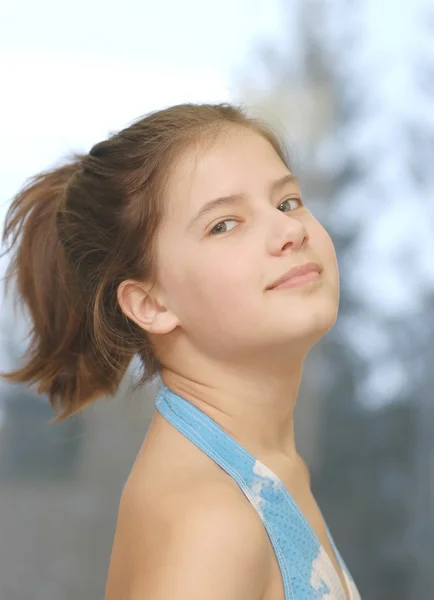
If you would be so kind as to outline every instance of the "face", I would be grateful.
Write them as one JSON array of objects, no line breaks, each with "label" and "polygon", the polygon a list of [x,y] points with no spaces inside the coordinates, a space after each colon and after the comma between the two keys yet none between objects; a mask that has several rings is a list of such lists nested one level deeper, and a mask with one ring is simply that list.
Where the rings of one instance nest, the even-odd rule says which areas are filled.
[{"label": "face", "polygon": [[[231,357],[294,347],[310,346],[329,330],[336,320],[339,292],[338,273],[335,252],[331,239],[303,202],[299,185],[268,141],[256,132],[242,127],[229,129],[201,151],[196,148],[185,155],[175,168],[166,190],[167,214],[157,241],[158,262],[157,280],[168,308],[176,315],[180,331],[196,348],[215,358]],[[266,289],[290,269],[310,261],[318,263],[322,269],[316,280],[294,287]],[[234,195],[235,199],[218,202],[208,210],[204,210],[209,201]]]}]

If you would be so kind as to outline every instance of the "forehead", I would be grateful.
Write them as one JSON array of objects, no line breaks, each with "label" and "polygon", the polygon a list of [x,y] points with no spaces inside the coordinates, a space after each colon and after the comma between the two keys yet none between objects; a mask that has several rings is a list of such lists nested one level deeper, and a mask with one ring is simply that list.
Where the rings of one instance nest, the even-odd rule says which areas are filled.
[{"label": "forehead", "polygon": [[220,133],[211,142],[206,140],[185,152],[172,171],[166,189],[166,200],[172,213],[188,215],[195,211],[212,198],[238,193],[251,194],[255,191],[266,190],[270,182],[289,172],[270,142],[257,132],[247,128],[233,127]]}]

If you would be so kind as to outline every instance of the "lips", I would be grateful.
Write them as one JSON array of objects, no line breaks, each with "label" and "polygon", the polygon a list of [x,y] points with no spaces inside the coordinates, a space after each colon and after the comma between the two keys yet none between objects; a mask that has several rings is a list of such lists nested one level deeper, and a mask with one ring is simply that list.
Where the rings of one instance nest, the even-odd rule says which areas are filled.
[{"label": "lips", "polygon": [[314,262],[308,262],[303,265],[294,267],[292,268],[268,287],[267,286],[267,290],[273,289],[283,283],[289,281],[294,278],[308,274],[314,272],[320,273],[321,269],[320,265]]}]

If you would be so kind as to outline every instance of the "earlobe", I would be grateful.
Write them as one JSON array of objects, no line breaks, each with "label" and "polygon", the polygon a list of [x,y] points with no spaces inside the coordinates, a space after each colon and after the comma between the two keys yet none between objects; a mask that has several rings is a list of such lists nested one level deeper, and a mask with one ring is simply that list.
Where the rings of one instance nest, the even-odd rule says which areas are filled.
[{"label": "earlobe", "polygon": [[164,334],[173,331],[179,324],[179,320],[168,308],[161,304],[148,286],[135,281],[124,281],[119,285],[117,293],[119,304],[123,313],[145,331],[155,334]]}]

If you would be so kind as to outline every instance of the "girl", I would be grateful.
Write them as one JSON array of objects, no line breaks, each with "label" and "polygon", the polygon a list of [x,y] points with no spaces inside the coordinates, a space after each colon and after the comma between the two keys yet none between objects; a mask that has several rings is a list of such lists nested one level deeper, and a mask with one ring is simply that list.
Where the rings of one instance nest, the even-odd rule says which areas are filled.
[{"label": "girl", "polygon": [[132,358],[141,357],[144,383],[158,377],[160,382],[153,418],[122,493],[106,588],[105,600],[359,600],[358,593],[311,493],[308,472],[295,446],[293,415],[306,353],[336,322],[340,284],[332,239],[304,205],[297,179],[291,171],[283,146],[267,126],[233,106],[185,104],[152,113],[61,166],[34,177],[14,199],[7,215],[4,238],[15,253],[8,272],[32,318],[31,342],[25,365],[7,376],[10,381],[35,383],[49,398],[58,420],[73,414],[98,397],[115,393]]}]

